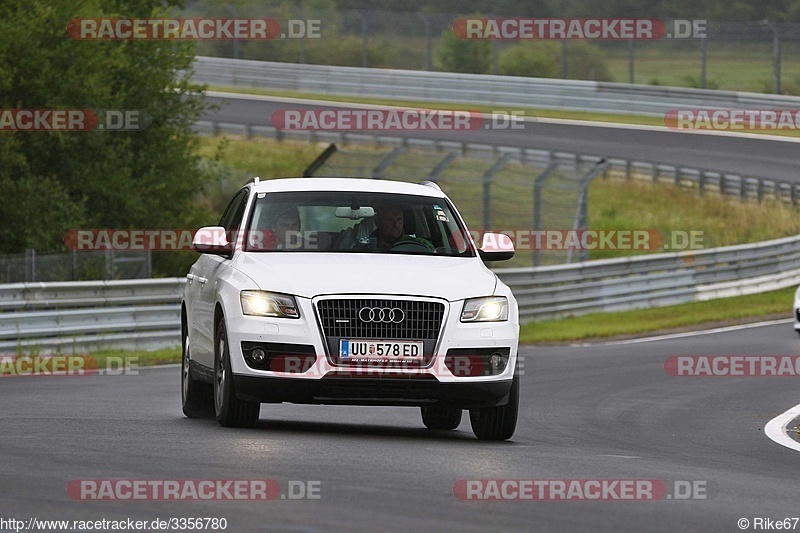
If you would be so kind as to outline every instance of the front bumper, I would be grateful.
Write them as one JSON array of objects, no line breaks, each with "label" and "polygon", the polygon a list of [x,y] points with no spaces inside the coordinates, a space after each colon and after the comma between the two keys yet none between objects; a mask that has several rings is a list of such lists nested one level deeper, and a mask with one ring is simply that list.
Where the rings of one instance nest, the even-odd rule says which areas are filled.
[{"label": "front bumper", "polygon": [[[460,304],[446,303],[441,331],[428,364],[411,368],[340,365],[332,355],[319,325],[312,300],[297,298],[301,319],[282,319],[228,314],[226,321],[233,374],[238,396],[243,400],[267,403],[284,402],[315,404],[392,405],[412,405],[451,404],[466,408],[502,405],[507,401],[516,365],[519,329],[516,312],[506,322],[490,323],[460,323]],[[252,343],[282,343],[299,346],[316,356],[316,360],[300,372],[286,372],[255,369],[245,361],[243,347]],[[497,349],[508,357],[504,371],[490,375],[455,375],[446,364],[448,353]]]},{"label": "front bumper", "polygon": [[512,381],[508,380],[485,382],[443,383],[432,377],[397,378],[393,377],[367,378],[340,376],[335,375],[316,380],[243,375],[233,375],[238,397],[242,400],[264,403],[277,403],[370,405],[421,406],[436,404],[457,406],[462,409],[499,406],[507,403]]}]

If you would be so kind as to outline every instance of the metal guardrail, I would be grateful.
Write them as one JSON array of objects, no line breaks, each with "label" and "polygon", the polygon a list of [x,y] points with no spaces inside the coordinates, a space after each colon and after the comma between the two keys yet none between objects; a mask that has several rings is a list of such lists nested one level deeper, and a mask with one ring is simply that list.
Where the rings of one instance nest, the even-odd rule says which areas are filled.
[{"label": "metal guardrail", "polygon": [[151,349],[180,345],[180,301],[186,278],[137,280],[39,283],[21,283],[0,285],[0,353],[22,352],[27,353],[84,353],[89,350],[110,349]]},{"label": "metal guardrail", "polygon": [[[663,306],[778,289],[800,284],[800,236],[758,243],[687,252],[659,254],[552,266],[494,270],[511,287],[520,303],[520,314],[523,321],[609,311],[617,311]],[[0,353],[27,352],[82,352],[101,348],[140,349],[180,345],[180,322],[179,303],[185,278],[149,280],[57,283],[35,283],[0,285],[0,304],[6,312],[0,313]]]},{"label": "metal guardrail", "polygon": [[494,269],[499,277],[512,288],[519,302],[521,318],[528,320],[574,316],[596,312],[619,311],[671,305],[774,290],[800,284],[800,236],[757,243],[683,252],[678,252],[530,268],[508,269]]},{"label": "metal guardrail", "polygon": [[510,76],[314,65],[243,60],[200,56],[195,59],[193,81],[219,86],[286,90],[329,95],[339,95],[417,101],[450,102],[484,106],[523,107],[613,113],[647,116],[662,116],[671,109],[717,108],[754,109],[800,108],[800,97],[741,92],[571,80],[563,80]]}]

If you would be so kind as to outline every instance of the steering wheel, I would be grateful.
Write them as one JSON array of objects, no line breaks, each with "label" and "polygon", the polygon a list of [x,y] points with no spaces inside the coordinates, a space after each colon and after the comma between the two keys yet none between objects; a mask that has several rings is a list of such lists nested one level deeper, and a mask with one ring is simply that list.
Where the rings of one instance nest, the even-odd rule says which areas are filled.
[{"label": "steering wheel", "polygon": [[406,239],[395,242],[389,249],[390,251],[411,252],[426,252],[433,253],[430,249],[418,241],[409,239]]}]

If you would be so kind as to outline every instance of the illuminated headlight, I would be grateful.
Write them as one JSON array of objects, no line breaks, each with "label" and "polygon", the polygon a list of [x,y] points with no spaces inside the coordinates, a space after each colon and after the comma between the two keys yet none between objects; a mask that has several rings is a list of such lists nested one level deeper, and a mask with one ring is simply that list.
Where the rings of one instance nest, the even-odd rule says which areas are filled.
[{"label": "illuminated headlight", "polygon": [[506,297],[484,297],[469,299],[465,301],[461,317],[461,322],[493,322],[506,321],[508,318],[508,302]]},{"label": "illuminated headlight", "polygon": [[242,310],[245,315],[277,317],[286,318],[299,318],[299,312],[294,297],[283,294],[264,291],[247,290],[241,292],[241,300]]}]

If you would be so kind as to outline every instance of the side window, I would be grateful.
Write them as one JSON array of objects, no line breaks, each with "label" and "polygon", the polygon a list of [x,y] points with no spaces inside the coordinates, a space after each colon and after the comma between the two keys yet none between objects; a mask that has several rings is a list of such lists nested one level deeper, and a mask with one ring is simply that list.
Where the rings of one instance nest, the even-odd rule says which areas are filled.
[{"label": "side window", "polygon": [[243,189],[232,199],[221,218],[219,225],[225,228],[229,232],[238,229],[241,224],[242,219],[247,203],[247,199],[248,193],[247,189]]}]

